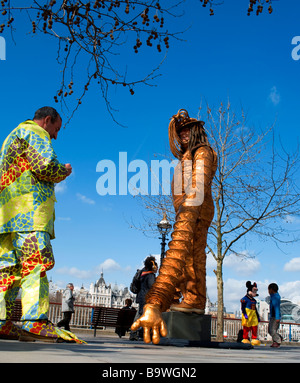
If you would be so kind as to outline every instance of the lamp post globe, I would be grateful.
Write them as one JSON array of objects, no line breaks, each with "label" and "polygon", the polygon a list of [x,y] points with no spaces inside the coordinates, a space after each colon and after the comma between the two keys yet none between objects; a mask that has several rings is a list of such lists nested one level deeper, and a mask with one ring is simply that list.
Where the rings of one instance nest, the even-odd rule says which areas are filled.
[{"label": "lamp post globe", "polygon": [[158,229],[160,233],[161,237],[158,237],[162,240],[161,245],[161,251],[160,266],[165,256],[165,252],[166,240],[168,234],[172,227],[172,226],[168,220],[166,214],[167,213],[164,213],[163,218],[157,225]]}]

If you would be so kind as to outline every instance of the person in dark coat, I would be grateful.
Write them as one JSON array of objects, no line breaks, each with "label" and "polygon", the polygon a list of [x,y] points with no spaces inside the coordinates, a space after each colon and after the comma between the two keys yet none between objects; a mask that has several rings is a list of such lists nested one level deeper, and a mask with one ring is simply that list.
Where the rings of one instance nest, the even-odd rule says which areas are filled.
[{"label": "person in dark coat", "polygon": [[118,317],[117,323],[119,326],[115,328],[115,333],[118,334],[119,338],[123,337],[127,333],[125,332],[129,330],[134,318],[134,314],[132,315],[133,316],[129,315],[129,311],[136,312],[136,309],[132,307],[132,300],[130,299],[126,299],[125,301],[125,305],[120,311]]},{"label": "person in dark coat", "polygon": [[[145,259],[144,264],[140,278],[140,289],[137,294],[136,301],[139,305],[139,309],[134,320],[135,322],[143,313],[143,308],[145,304],[145,299],[146,295],[155,281],[156,277],[156,273],[158,269],[158,264],[157,266],[156,260],[154,256],[150,256]],[[131,331],[130,336],[130,340],[137,340],[142,337],[142,333],[139,329],[139,331]]]},{"label": "person in dark coat", "polygon": [[144,267],[140,277],[141,285],[140,291],[138,293],[136,299],[136,301],[139,305],[139,314],[141,315],[143,312],[143,308],[145,304],[145,297],[147,293],[148,292],[155,281],[156,277],[155,275],[158,269],[156,261],[154,256],[148,256],[144,262]]}]

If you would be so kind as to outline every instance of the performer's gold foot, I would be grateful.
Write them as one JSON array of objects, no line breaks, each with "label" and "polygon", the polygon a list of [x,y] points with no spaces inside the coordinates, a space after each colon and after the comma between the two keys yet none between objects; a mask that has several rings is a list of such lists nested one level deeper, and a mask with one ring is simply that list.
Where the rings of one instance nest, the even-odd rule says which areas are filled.
[{"label": "performer's gold foot", "polygon": [[177,304],[172,304],[170,307],[170,311],[176,311],[190,313],[194,312],[195,313],[200,314],[204,314],[205,312],[205,310],[203,309],[197,308],[190,305],[182,301],[181,303]]}]

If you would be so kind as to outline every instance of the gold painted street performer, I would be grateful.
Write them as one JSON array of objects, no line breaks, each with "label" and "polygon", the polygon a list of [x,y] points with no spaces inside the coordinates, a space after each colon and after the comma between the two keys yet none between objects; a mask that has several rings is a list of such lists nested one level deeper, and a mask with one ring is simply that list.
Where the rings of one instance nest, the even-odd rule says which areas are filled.
[{"label": "gold painted street performer", "polygon": [[147,294],[143,314],[131,327],[133,331],[142,326],[144,330],[144,340],[147,344],[151,341],[150,331],[152,330],[152,343],[158,344],[161,336],[167,336],[167,329],[161,313],[167,310],[182,312],[204,314],[206,299],[206,254],[207,234],[214,215],[214,207],[211,189],[212,181],[217,168],[217,155],[210,145],[204,127],[204,122],[189,117],[187,110],[181,109],[171,120],[169,126],[169,141],[171,150],[174,156],[180,160],[180,181],[176,169],[172,183],[173,201],[176,214],[176,219],[168,250],[160,268],[158,277]]},{"label": "gold painted street performer", "polygon": [[[4,142],[0,154],[0,338],[26,340],[58,341],[63,340],[81,342],[75,335],[67,331],[61,330],[48,321],[49,299],[49,290],[46,272],[54,267],[54,258],[50,240],[54,238],[54,207],[55,199],[54,186],[71,174],[72,168],[70,164],[61,164],[58,160],[51,143],[51,139],[56,139],[62,124],[61,117],[55,109],[50,107],[43,107],[37,110],[32,120],[28,120],[22,123],[10,133]],[[20,288],[22,292],[21,296],[22,312],[22,329],[15,325],[11,320],[14,303]]]}]

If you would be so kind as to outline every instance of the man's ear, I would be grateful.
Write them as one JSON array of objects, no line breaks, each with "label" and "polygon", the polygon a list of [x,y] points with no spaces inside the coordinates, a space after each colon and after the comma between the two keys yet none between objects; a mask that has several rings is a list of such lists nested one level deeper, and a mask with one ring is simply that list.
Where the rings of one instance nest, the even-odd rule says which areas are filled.
[{"label": "man's ear", "polygon": [[47,124],[51,123],[51,116],[46,116],[44,121],[45,125],[49,125]]}]

